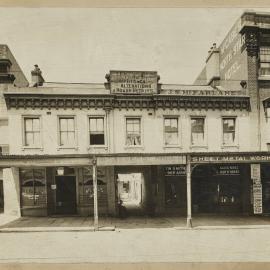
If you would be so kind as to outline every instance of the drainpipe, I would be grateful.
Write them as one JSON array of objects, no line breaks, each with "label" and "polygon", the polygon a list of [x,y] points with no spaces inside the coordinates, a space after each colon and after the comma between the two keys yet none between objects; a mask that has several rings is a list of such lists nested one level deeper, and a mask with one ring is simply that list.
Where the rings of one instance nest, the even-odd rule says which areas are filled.
[{"label": "drainpipe", "polygon": [[187,226],[188,228],[192,228],[192,211],[191,194],[191,170],[190,155],[187,155],[186,160],[187,161],[186,168],[187,186]]},{"label": "drainpipe", "polygon": [[97,190],[97,160],[95,155],[94,154],[92,163],[93,165],[93,180],[94,198],[94,230],[97,231],[98,229],[98,200],[97,195],[98,197]]}]

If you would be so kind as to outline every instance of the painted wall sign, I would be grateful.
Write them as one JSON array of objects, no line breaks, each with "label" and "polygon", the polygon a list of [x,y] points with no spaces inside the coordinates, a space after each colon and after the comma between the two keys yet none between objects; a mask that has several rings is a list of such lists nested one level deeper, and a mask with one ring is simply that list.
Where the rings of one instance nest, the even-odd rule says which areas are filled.
[{"label": "painted wall sign", "polygon": [[147,71],[110,71],[110,83],[111,93],[126,94],[152,94],[157,93],[157,83],[158,79],[157,72]]},{"label": "painted wall sign", "polygon": [[269,162],[270,160],[270,155],[236,155],[228,156],[222,155],[224,156],[192,156],[191,159],[191,163],[207,163],[212,162],[221,163],[236,162],[240,163],[257,162]]},{"label": "painted wall sign", "polygon": [[244,50],[245,46],[245,35],[239,34],[242,27],[242,22],[240,18],[232,28],[224,40],[221,44],[219,48],[220,52],[220,73],[221,85],[227,88],[228,84],[235,89],[242,89],[239,83],[239,78],[241,78],[240,80],[246,80],[247,78],[246,58],[246,54]]},{"label": "painted wall sign", "polygon": [[237,165],[221,165],[217,167],[217,175],[240,175],[240,173],[239,166]]},{"label": "painted wall sign", "polygon": [[162,94],[174,95],[193,96],[246,96],[246,91],[234,90],[236,91],[225,90],[227,91],[208,90],[189,90],[167,89],[169,90],[164,90],[163,89]]},{"label": "painted wall sign", "polygon": [[186,175],[186,167],[184,166],[165,166],[164,171],[165,172],[165,176],[182,176]]}]

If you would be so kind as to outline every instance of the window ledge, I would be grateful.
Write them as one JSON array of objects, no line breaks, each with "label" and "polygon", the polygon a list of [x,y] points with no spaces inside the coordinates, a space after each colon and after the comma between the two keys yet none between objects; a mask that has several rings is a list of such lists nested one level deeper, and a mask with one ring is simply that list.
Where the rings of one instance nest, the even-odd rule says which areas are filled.
[{"label": "window ledge", "polygon": [[90,150],[95,149],[95,148],[108,150],[108,146],[106,145],[91,145],[90,147],[89,145],[87,149]]},{"label": "window ledge", "polygon": [[64,149],[69,150],[76,150],[77,152],[78,148],[79,147],[73,146],[75,147],[66,147],[62,146],[64,147],[58,146],[57,149],[57,151],[62,150],[66,150]]},{"label": "window ledge", "polygon": [[221,147],[222,149],[233,148],[239,148],[239,145],[238,144],[234,144],[230,145],[223,144]]},{"label": "window ledge", "polygon": [[192,145],[191,144],[190,149],[208,149],[208,146],[206,145]]},{"label": "window ledge", "polygon": [[163,145],[163,149],[172,149],[173,148],[182,149],[182,146],[180,145]]},{"label": "window ledge", "polygon": [[44,150],[43,147],[30,147],[24,146],[20,149],[23,151],[28,150],[38,150],[43,151]]},{"label": "window ledge", "polygon": [[146,148],[143,146],[125,146],[124,149],[127,150],[132,149],[130,150],[135,149],[139,149],[143,150]]}]

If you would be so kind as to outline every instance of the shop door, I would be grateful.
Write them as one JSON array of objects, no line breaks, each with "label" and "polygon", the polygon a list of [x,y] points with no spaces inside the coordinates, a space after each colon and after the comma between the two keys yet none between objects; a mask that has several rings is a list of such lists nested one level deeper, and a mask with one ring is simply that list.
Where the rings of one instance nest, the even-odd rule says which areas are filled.
[{"label": "shop door", "polygon": [[74,176],[57,176],[55,177],[56,189],[56,214],[75,214],[76,212],[76,177]]}]

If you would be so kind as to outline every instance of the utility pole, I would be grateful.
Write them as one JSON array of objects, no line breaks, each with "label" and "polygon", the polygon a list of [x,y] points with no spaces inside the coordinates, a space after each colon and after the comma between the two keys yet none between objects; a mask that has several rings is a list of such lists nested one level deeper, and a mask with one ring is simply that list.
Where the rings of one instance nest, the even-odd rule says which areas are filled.
[{"label": "utility pole", "polygon": [[94,199],[94,229],[95,231],[98,230],[98,201],[97,184],[97,160],[95,155],[94,154],[92,163],[93,167],[93,181]]},{"label": "utility pole", "polygon": [[187,226],[188,228],[192,228],[192,213],[191,190],[191,168],[190,155],[187,155],[186,173],[187,181]]}]

